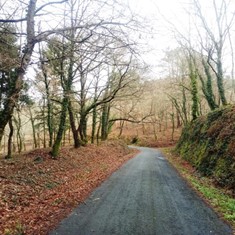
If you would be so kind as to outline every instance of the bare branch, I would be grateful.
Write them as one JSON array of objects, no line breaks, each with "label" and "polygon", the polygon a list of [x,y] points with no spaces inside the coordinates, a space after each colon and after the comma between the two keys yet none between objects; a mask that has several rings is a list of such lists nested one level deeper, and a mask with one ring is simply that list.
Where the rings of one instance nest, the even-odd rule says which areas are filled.
[{"label": "bare branch", "polygon": [[69,0],[63,0],[59,1],[49,2],[41,6],[37,9],[36,9],[35,14],[36,16],[36,12],[37,13],[44,8],[49,5],[60,4],[67,2]]}]

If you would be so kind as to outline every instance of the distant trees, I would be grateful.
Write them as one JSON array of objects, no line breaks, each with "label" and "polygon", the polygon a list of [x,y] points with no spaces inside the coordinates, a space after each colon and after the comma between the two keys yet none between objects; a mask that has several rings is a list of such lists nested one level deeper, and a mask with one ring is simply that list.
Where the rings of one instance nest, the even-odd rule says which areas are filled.
[{"label": "distant trees", "polygon": [[[195,72],[195,67],[192,55],[189,53],[190,51],[184,48],[179,47],[173,50],[166,51],[165,56],[163,59],[164,62],[163,67],[167,69],[168,76],[166,79],[172,84],[166,88],[168,88],[166,92],[170,101],[176,110],[177,114],[179,117],[183,125],[187,124],[191,120],[192,112],[192,101],[199,102],[197,96],[198,96],[197,91],[197,78]],[[194,97],[192,94],[192,88],[194,85]],[[195,111],[197,114],[197,106]]]},{"label": "distant trees", "polygon": [[[176,109],[178,110],[181,119],[184,124],[189,121],[186,114],[186,103],[190,103],[191,109],[191,120],[193,120],[202,113],[207,111],[207,109],[213,110],[228,103],[227,99],[229,92],[226,93],[225,82],[225,55],[233,57],[233,52],[228,50],[229,44],[231,50],[231,29],[234,24],[234,15],[230,9],[231,3],[230,1],[221,0],[217,1],[213,0],[206,3],[199,0],[193,0],[189,6],[190,9],[188,31],[179,30],[172,22],[171,26],[176,36],[176,39],[179,44],[179,48],[165,54],[169,68],[174,60],[174,74],[170,73],[168,75],[174,78],[178,77],[178,91],[182,91],[181,101],[179,96],[173,95],[169,96]],[[190,102],[186,94],[190,94],[192,100]],[[177,57],[180,57],[178,65],[176,62]],[[233,71],[234,64],[230,64],[231,67]],[[170,53],[172,57],[170,62],[169,57]],[[206,12],[209,8],[211,12]],[[204,105],[204,110],[202,109],[202,105]],[[184,81],[182,84],[182,77]],[[181,74],[178,73],[182,70]],[[203,103],[206,102],[206,106]]]}]

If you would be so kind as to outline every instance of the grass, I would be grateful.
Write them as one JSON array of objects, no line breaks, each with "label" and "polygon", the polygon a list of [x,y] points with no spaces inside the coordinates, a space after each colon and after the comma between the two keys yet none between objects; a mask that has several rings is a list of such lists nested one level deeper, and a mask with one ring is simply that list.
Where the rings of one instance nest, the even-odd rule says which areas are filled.
[{"label": "grass", "polygon": [[161,150],[169,161],[178,171],[201,196],[213,207],[215,211],[225,219],[232,227],[235,232],[235,198],[231,195],[224,189],[216,187],[209,178],[203,177],[200,176],[191,165],[184,160],[177,156],[172,153],[172,148],[162,148]]},{"label": "grass", "polygon": [[26,235],[26,233],[24,231],[24,226],[22,224],[18,223],[17,223],[15,227],[15,229],[5,229],[4,234],[5,235]]}]

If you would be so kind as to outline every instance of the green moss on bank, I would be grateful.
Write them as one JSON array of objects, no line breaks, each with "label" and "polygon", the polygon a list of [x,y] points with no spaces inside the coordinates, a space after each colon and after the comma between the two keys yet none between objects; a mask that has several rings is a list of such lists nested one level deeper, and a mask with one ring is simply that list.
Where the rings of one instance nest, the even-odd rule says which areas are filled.
[{"label": "green moss on bank", "polygon": [[220,186],[231,188],[235,193],[235,106],[227,106],[224,108],[218,109],[210,113],[205,117],[200,117],[186,126],[183,131],[176,148],[177,153],[192,164],[200,172],[204,175],[213,177]]}]

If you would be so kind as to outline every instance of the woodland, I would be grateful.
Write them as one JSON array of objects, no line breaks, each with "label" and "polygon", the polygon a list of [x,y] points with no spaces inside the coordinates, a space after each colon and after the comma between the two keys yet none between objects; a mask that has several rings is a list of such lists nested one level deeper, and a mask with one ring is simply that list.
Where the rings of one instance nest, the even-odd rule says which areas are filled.
[{"label": "woodland", "polygon": [[[50,175],[49,179],[43,178],[41,184],[51,189],[65,182],[66,174],[61,178],[48,173],[37,164],[42,162],[48,169],[56,164],[47,159],[59,160],[56,168],[63,172],[70,169],[73,173],[73,166],[84,164],[77,160],[75,156],[80,153],[85,162],[88,155],[105,153],[100,162],[106,162],[98,166],[98,162],[92,158],[89,167],[93,169],[86,184],[82,198],[104,178],[121,165],[125,161],[119,159],[120,155],[131,154],[122,143],[156,147],[174,146],[179,139],[177,152],[204,173],[209,175],[214,174],[222,186],[233,188],[235,184],[234,179],[234,154],[226,155],[223,167],[217,167],[219,174],[207,171],[200,161],[205,158],[204,154],[207,147],[211,147],[216,135],[204,137],[205,131],[212,122],[206,122],[205,115],[228,108],[229,115],[214,127],[220,130],[228,119],[230,132],[220,137],[231,141],[235,138],[234,117],[235,88],[234,47],[235,37],[234,2],[225,0],[211,0],[206,3],[200,0],[188,0],[187,7],[183,6],[187,20],[186,25],[182,26],[165,18],[163,28],[174,44],[164,49],[164,55],[155,68],[144,60],[142,55],[149,54],[148,39],[153,34],[157,44],[158,31],[150,20],[136,13],[126,1],[118,0],[60,0],[56,1],[18,0],[0,0],[0,111],[1,179],[9,180],[18,164],[18,171],[25,177],[26,183],[34,185],[32,193],[36,195],[41,189],[34,176]],[[74,199],[72,195],[67,195],[61,200],[54,190],[52,215],[54,222],[58,205],[70,207],[82,199]],[[195,141],[198,137],[206,141],[211,138],[198,152],[199,159],[190,159],[190,152],[195,151]],[[8,198],[15,206],[2,211],[7,214],[11,210],[20,212],[25,202],[14,200],[9,193]],[[216,146],[218,151],[232,148],[228,140],[225,145]],[[25,175],[22,170],[31,166],[33,160],[33,166],[30,177]],[[71,182],[72,188],[79,177],[74,172]],[[18,163],[19,157],[26,152],[30,155],[22,157],[24,164]],[[106,167],[111,166],[113,161],[118,161],[111,170],[106,172]],[[232,171],[225,176],[224,172],[229,165]],[[197,132],[190,135],[198,127],[202,132],[202,136]],[[113,152],[113,159],[107,157],[111,148]],[[8,224],[7,219],[2,222],[2,229]],[[29,227],[29,234],[34,234],[33,227]],[[71,197],[71,201],[65,203],[65,197]],[[1,230],[10,235],[10,230]],[[103,170],[95,172],[96,167]],[[48,217],[45,213],[41,219]],[[66,153],[70,157],[65,160]],[[96,181],[91,179],[97,175]],[[29,210],[24,213],[31,215]],[[127,155],[126,160],[132,156]],[[158,72],[152,73],[157,68]],[[20,224],[17,229],[22,229]],[[37,217],[35,221],[41,220]]]},{"label": "woodland", "polygon": [[[200,116],[219,107],[234,103],[234,63],[233,38],[234,16],[231,3],[224,1],[217,2],[211,1],[211,15],[207,16],[205,12],[208,6],[203,7],[199,1],[190,1],[190,23],[183,32],[175,23],[165,21],[170,33],[173,33],[178,46],[172,49],[167,49],[159,67],[162,72],[157,76],[151,75],[149,66],[141,59],[141,54],[145,53],[147,49],[140,38],[151,33],[148,28],[151,22],[145,21],[122,2],[109,3],[104,1],[70,1],[40,2],[34,1],[24,2],[20,1],[13,7],[10,1],[1,2],[1,15],[5,17],[1,19],[1,83],[0,138],[3,153],[10,158],[12,153],[42,147],[51,147],[51,155],[57,158],[62,144],[73,144],[75,148],[91,143],[106,140],[110,134],[115,138],[125,138],[131,141],[142,139],[138,136],[146,136],[154,141],[165,137],[171,141],[178,137],[178,129]],[[133,129],[132,133],[128,133],[128,129]],[[53,7],[57,13],[52,12]]]}]

